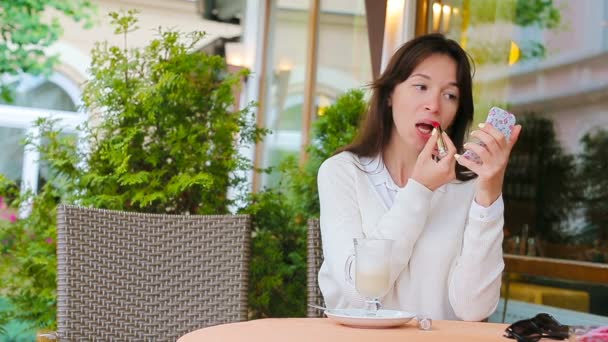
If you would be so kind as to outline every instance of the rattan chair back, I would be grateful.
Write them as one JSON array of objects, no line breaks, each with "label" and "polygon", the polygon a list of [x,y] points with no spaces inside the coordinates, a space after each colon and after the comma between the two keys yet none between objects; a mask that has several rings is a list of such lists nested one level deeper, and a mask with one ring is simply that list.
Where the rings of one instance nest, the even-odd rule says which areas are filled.
[{"label": "rattan chair back", "polygon": [[[310,304],[324,307],[324,301],[318,283],[318,276],[319,270],[323,261],[322,241],[321,240],[320,224],[318,219],[308,219],[307,242],[307,303]],[[307,317],[322,317],[322,312],[315,308],[308,306],[307,309]]]},{"label": "rattan chair back", "polygon": [[146,214],[85,208],[59,205],[57,218],[58,294],[58,333],[60,341],[173,341],[190,331],[217,324],[247,320],[248,275],[250,254],[250,217],[246,215],[178,215]]}]

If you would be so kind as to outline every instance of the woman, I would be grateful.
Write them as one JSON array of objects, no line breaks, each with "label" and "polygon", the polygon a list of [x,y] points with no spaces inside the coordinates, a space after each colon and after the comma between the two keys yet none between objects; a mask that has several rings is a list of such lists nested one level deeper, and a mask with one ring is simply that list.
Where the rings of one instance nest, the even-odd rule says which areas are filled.
[{"label": "woman", "polygon": [[[319,285],[329,308],[363,308],[364,299],[345,281],[344,270],[346,260],[353,251],[353,238],[378,238],[394,240],[390,276],[392,288],[382,300],[383,307],[427,314],[436,319],[482,320],[491,315],[498,303],[503,265],[502,253],[503,215],[502,185],[510,151],[518,138],[521,126],[514,126],[510,141],[488,123],[470,134],[485,143],[486,147],[473,143],[462,144],[473,118],[472,79],[468,56],[457,43],[438,34],[431,34],[411,40],[396,51],[382,75],[372,85],[372,95],[367,116],[357,141],[323,163],[318,174],[324,262],[319,273]],[[436,147],[439,134],[433,125],[439,125],[446,130],[442,135],[449,152],[439,160]],[[478,164],[459,155],[465,150],[471,150],[480,156],[482,163]]]}]

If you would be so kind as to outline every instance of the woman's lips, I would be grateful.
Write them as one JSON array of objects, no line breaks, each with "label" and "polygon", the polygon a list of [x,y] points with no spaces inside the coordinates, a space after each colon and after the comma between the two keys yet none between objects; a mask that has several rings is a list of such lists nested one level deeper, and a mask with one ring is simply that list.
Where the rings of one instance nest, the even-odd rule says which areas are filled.
[{"label": "woman's lips", "polygon": [[430,135],[432,131],[432,126],[431,126],[427,124],[419,123],[420,124],[416,124],[416,128],[419,133],[424,136],[430,136]]},{"label": "woman's lips", "polygon": [[433,128],[435,128],[440,127],[440,126],[439,122],[430,120],[427,120],[416,123],[415,126],[419,134],[426,138],[430,137],[430,135],[432,132]]}]

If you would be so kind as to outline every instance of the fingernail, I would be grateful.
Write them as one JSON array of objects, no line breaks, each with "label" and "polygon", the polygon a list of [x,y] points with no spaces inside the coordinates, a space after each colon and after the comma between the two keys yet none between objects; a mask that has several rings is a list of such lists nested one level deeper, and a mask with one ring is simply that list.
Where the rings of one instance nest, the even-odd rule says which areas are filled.
[{"label": "fingernail", "polygon": [[431,135],[434,136],[436,134],[437,130],[436,128],[433,128]]},{"label": "fingernail", "polygon": [[460,154],[454,154],[455,159],[457,160],[462,156]]},{"label": "fingernail", "polygon": [[485,123],[479,123],[478,126],[480,128],[484,128],[485,127]]}]

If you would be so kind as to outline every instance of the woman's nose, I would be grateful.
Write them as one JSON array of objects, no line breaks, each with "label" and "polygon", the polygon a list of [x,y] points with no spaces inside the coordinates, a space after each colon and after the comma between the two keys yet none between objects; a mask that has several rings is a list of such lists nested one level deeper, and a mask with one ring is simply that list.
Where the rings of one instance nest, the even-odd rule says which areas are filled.
[{"label": "woman's nose", "polygon": [[427,111],[434,114],[438,112],[439,108],[439,96],[437,95],[429,95],[427,99],[426,98],[425,108]]}]

